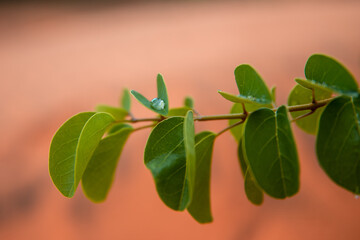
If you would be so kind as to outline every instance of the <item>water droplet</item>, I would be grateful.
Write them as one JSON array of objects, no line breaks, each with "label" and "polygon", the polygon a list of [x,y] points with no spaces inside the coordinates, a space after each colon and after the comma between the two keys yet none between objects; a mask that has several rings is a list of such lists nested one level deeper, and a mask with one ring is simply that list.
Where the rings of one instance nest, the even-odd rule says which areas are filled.
[{"label": "water droplet", "polygon": [[159,110],[163,110],[165,106],[165,102],[161,99],[159,98],[155,98],[151,100],[151,105],[154,109]]},{"label": "water droplet", "polygon": [[355,199],[359,199],[360,197],[359,195],[355,195]]}]

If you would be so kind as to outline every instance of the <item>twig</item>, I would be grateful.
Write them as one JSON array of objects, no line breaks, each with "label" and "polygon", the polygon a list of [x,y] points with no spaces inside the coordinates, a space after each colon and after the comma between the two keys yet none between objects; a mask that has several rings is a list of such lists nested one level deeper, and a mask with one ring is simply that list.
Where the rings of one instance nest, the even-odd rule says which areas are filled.
[{"label": "twig", "polygon": [[[226,114],[218,115],[198,116],[194,117],[194,121],[202,121],[221,120],[238,119],[245,120],[250,113],[246,112],[247,113]],[[293,112],[307,110],[315,111],[316,109],[324,106],[330,102],[333,98],[328,99],[317,101],[314,103],[305,104],[292,106],[287,106],[287,108],[289,112]],[[168,117],[161,116],[160,117],[150,118],[136,118],[128,119],[117,121],[118,122],[128,122],[130,123],[145,122],[149,121],[154,122],[159,122],[167,118]],[[274,108],[271,110],[276,111],[277,109],[278,108]]]},{"label": "twig", "polygon": [[219,132],[218,132],[216,136],[218,136],[227,131],[230,130],[230,129],[235,127],[243,123],[244,123],[245,120],[241,120],[241,121],[235,123],[225,128]]},{"label": "twig", "polygon": [[291,120],[291,122],[294,122],[301,119],[313,114],[315,111],[316,110],[312,110],[312,111],[305,114],[299,116]]},{"label": "twig", "polygon": [[145,125],[134,129],[133,131],[137,131],[143,129],[150,128],[156,126],[156,124],[151,124],[149,125]]}]

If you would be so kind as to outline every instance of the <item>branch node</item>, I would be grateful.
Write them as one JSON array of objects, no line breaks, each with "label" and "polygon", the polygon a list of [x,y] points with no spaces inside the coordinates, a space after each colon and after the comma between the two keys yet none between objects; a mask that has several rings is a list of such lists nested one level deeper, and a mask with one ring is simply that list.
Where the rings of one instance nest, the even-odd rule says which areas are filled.
[{"label": "branch node", "polygon": [[243,114],[247,116],[248,114],[247,110],[246,112],[245,104],[243,103],[242,102]]},{"label": "branch node", "polygon": [[316,111],[316,107],[315,109],[311,109],[311,111],[305,114],[299,116],[291,120],[291,122],[294,122],[301,119],[311,115],[312,114]]},{"label": "branch node", "polygon": [[312,102],[313,104],[317,104],[317,102],[315,96],[315,89],[312,89]]}]

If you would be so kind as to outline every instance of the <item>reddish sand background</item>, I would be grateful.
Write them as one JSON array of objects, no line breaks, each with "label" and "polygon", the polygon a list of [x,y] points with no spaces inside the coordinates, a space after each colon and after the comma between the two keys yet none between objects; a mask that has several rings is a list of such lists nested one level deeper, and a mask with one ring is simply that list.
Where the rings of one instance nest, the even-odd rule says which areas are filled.
[{"label": "reddish sand background", "polygon": [[[295,83],[292,79],[303,76],[305,60],[313,53],[324,53],[334,56],[346,65],[356,78],[360,79],[360,1],[304,2],[261,2],[255,3],[243,2],[149,4],[145,5],[122,5],[83,10],[79,7],[12,6],[0,7],[0,239],[278,239],[360,239],[359,224],[360,202],[350,193],[338,187],[321,171],[314,154],[314,137],[301,132],[294,126],[301,164],[301,188],[299,194],[287,200],[277,200],[267,197],[262,207],[255,207],[248,202],[243,191],[243,182],[236,156],[236,145],[228,132],[217,140],[213,154],[211,198],[214,222],[206,225],[197,224],[186,212],[180,213],[168,209],[157,196],[151,174],[143,164],[143,151],[149,131],[137,132],[130,138],[121,157],[112,190],[106,202],[96,205],[86,199],[79,188],[73,200],[63,197],[53,185],[48,174],[48,151],[52,135],[65,120],[78,112],[92,110],[97,103],[117,104],[122,87],[138,90],[150,98],[155,95],[155,77],[159,71],[165,76],[172,106],[181,106],[183,96],[190,95],[195,99],[196,107],[202,115],[227,113],[231,105],[217,94],[218,89],[237,93],[233,71],[240,63],[250,63],[256,68],[270,86],[277,85],[279,104],[286,103],[287,94]],[[217,131],[225,127],[226,121],[196,124],[197,130],[210,129]],[[153,116],[135,101],[132,109],[136,116]]]}]

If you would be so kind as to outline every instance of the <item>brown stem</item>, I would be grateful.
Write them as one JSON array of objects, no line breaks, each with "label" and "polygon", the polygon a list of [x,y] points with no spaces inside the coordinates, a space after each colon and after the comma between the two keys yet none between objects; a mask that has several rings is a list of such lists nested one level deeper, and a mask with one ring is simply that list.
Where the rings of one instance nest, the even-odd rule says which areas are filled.
[{"label": "brown stem", "polygon": [[304,105],[289,106],[288,109],[289,112],[292,112],[306,110],[316,110],[316,109],[324,106],[330,102],[333,98],[328,98],[330,99],[327,99],[316,101],[316,103],[302,104]]},{"label": "brown stem", "polygon": [[150,128],[156,126],[156,124],[151,124],[149,125],[145,125],[134,129],[133,131],[137,131],[143,129]]},{"label": "brown stem", "polygon": [[[196,121],[204,121],[219,120],[240,119],[245,120],[250,113],[238,113],[236,114],[228,114],[216,115],[200,116],[194,117],[195,122]],[[333,98],[328,99],[317,101],[314,103],[305,104],[292,106],[288,106],[287,108],[289,112],[293,112],[307,110],[315,111],[316,109],[324,106],[330,102]],[[117,121],[118,122],[126,122],[133,123],[150,121],[155,122],[159,122],[167,118],[168,117],[160,116],[162,117],[148,118],[140,118],[128,119]],[[277,109],[278,108],[274,108],[271,110],[276,111]]]},{"label": "brown stem", "polygon": [[291,122],[294,122],[301,119],[313,114],[315,111],[316,110],[312,110],[312,111],[305,114],[299,116],[291,120]]},{"label": "brown stem", "polygon": [[225,128],[219,132],[218,132],[216,136],[218,136],[227,131],[230,130],[230,129],[235,127],[243,123],[244,123],[245,120],[242,119],[242,120],[231,125]]},{"label": "brown stem", "polygon": [[317,103],[315,96],[315,89],[312,89],[312,103],[315,104]]},{"label": "brown stem", "polygon": [[119,122],[127,122],[131,123],[144,122],[153,121],[157,121],[157,122],[162,120],[165,118],[156,117],[154,118],[137,118],[127,119],[116,121]]}]

